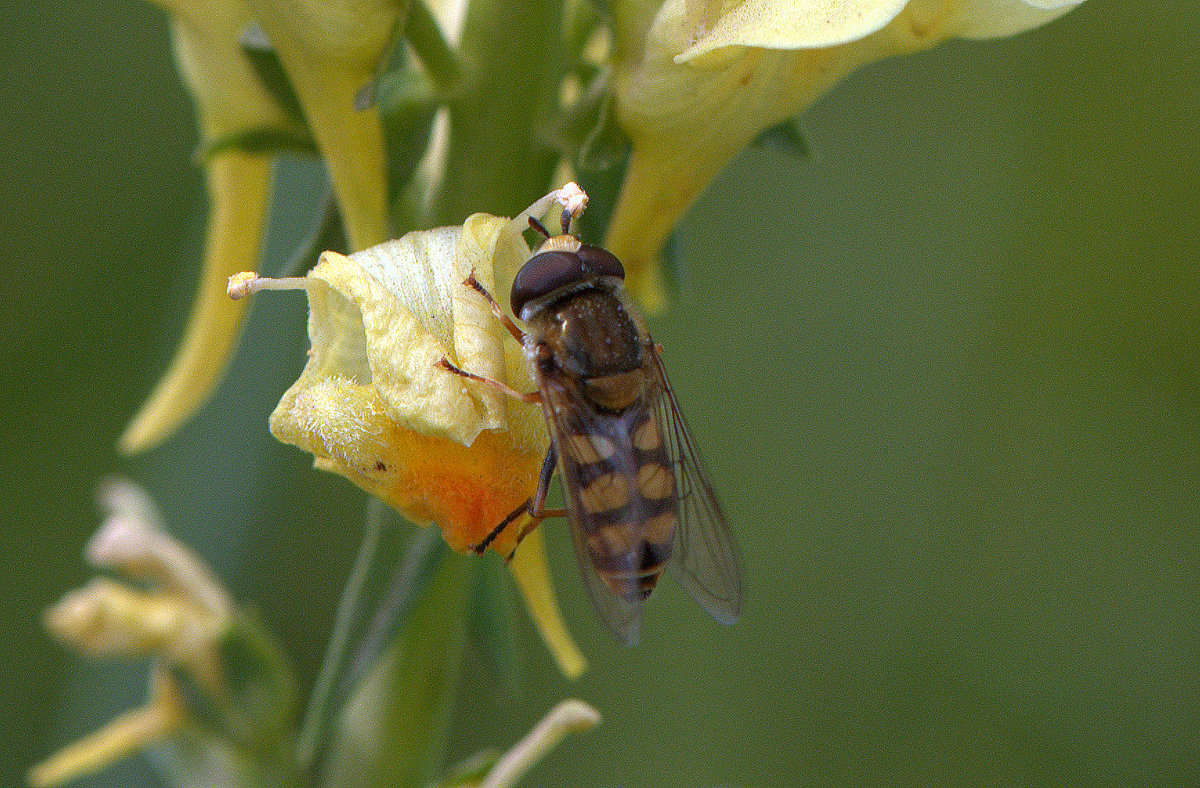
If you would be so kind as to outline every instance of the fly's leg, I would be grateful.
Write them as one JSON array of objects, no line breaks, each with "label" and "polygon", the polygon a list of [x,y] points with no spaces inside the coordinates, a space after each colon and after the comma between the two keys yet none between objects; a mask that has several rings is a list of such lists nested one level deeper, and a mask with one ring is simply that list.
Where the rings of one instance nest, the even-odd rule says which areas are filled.
[{"label": "fly's leg", "polygon": [[[437,362],[437,366],[458,375],[490,386],[506,395],[523,402],[533,404],[543,401],[539,392],[523,393],[517,392],[502,382],[465,371],[451,363],[448,358],[444,357]],[[486,299],[493,314],[519,343],[524,343],[524,334],[508,316],[504,314],[498,303],[489,291],[476,279],[473,269],[463,284],[472,288]]]},{"label": "fly's leg", "polygon": [[516,340],[519,343],[524,344],[524,334],[504,312],[492,294],[476,279],[474,269],[463,283],[473,289],[486,299],[493,314]]},{"label": "fly's leg", "polygon": [[557,463],[556,449],[552,443],[546,454],[540,471],[538,487],[533,497],[525,501],[506,517],[479,543],[470,548],[480,555],[506,528],[523,515],[529,515],[531,521],[523,527],[511,552],[505,558],[506,562],[512,560],[517,544],[543,520],[552,517],[561,517],[567,515],[564,509],[543,509],[544,504]]},{"label": "fly's leg", "polygon": [[542,395],[538,391],[526,393],[517,392],[503,382],[482,376],[463,370],[452,363],[446,357],[442,357],[435,365],[445,370],[471,380],[488,385],[505,395],[529,404],[537,404],[542,402]]},{"label": "fly's leg", "polygon": [[557,466],[557,451],[555,446],[552,442],[547,452],[540,472],[538,486],[532,499],[528,505],[528,510],[530,521],[520,530],[513,548],[505,558],[505,562],[511,562],[517,548],[526,536],[536,528],[545,519],[553,517],[566,517],[566,509],[548,509],[544,508],[545,501],[548,494],[550,484]]}]

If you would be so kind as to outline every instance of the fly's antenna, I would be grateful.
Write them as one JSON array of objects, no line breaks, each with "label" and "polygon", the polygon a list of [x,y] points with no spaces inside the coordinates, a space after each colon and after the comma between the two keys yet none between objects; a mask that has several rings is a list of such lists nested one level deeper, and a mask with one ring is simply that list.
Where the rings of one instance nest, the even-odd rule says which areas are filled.
[{"label": "fly's antenna", "polygon": [[564,208],[560,218],[561,234],[568,235],[572,219],[579,216],[587,206],[588,199],[586,193],[573,181],[546,195],[527,208],[522,214],[528,217],[528,226],[549,240],[553,236],[536,217],[545,216],[552,204],[556,203]]}]

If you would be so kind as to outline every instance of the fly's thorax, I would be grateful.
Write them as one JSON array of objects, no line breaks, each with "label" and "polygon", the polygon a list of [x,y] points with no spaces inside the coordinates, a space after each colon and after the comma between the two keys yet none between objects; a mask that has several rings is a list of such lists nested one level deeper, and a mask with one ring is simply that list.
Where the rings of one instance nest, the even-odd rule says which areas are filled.
[{"label": "fly's thorax", "polygon": [[597,282],[591,286],[569,292],[535,312],[528,321],[532,341],[527,348],[542,375],[565,376],[571,379],[590,402],[607,411],[618,411],[638,400],[652,382],[646,366],[648,338],[642,321],[619,289]]}]

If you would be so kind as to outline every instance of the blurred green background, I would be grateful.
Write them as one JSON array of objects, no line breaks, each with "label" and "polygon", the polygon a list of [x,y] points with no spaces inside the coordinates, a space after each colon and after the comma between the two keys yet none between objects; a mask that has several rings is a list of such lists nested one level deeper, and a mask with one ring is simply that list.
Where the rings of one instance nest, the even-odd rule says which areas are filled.
[{"label": "blurred green background", "polygon": [[[578,583],[565,526],[548,528],[554,568],[569,622],[593,666],[577,685],[561,679],[523,617],[526,675],[520,699],[501,698],[470,654],[451,757],[515,741],[556,699],[575,694],[601,709],[604,725],[563,745],[528,778],[526,785],[772,786],[805,783],[1192,783],[1200,778],[1198,612],[1200,282],[1198,42],[1194,4],[1091,1],[1061,20],[1011,41],[951,43],[926,54],[879,63],[847,81],[805,115],[812,160],[761,149],[740,156],[679,229],[679,294],[672,310],[653,322],[681,399],[742,543],[751,596],[744,619],[729,630],[717,626],[670,581],[654,596],[641,647],[623,651],[595,620]],[[92,489],[102,475],[120,471],[151,489],[174,531],[208,558],[241,599],[257,607],[311,683],[357,541],[363,497],[343,480],[312,471],[306,456],[270,438],[264,419],[304,363],[304,299],[261,298],[225,387],[195,422],[162,449],[130,461],[114,454],[114,439],[168,362],[188,307],[203,215],[202,181],[190,158],[196,139],[188,99],[173,69],[163,15],[146,3],[30,3],[4,10],[0,228],[7,245],[0,414],[5,509],[0,714],[7,725],[0,782],[142,699],[145,666],[94,664],[70,654],[40,632],[39,610],[90,576],[80,550],[99,520]],[[270,253],[276,267],[298,235],[320,183],[310,167],[284,163]],[[87,785],[143,784],[154,778],[138,758],[91,779]]]}]

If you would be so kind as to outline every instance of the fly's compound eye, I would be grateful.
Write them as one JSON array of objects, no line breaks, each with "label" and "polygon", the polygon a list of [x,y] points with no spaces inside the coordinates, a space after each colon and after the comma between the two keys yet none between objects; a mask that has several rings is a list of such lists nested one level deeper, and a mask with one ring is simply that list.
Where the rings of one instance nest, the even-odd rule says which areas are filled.
[{"label": "fly's compound eye", "polygon": [[600,247],[583,244],[577,253],[587,267],[589,267],[596,276],[607,276],[616,277],[623,280],[625,276],[623,266],[616,256],[607,250]]},{"label": "fly's compound eye", "polygon": [[582,261],[576,253],[564,251],[548,251],[536,254],[525,263],[514,279],[511,294],[511,307],[514,315],[520,316],[522,307],[529,301],[543,296],[557,289],[587,277]]},{"label": "fly's compound eye", "polygon": [[613,254],[601,248],[582,244],[577,252],[558,250],[537,253],[521,268],[514,279],[511,295],[511,307],[514,315],[520,316],[522,308],[530,301],[547,295],[560,288],[579,282],[609,276],[624,279],[623,266]]}]

